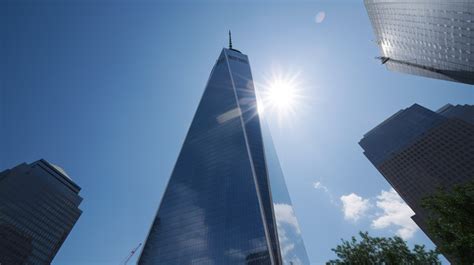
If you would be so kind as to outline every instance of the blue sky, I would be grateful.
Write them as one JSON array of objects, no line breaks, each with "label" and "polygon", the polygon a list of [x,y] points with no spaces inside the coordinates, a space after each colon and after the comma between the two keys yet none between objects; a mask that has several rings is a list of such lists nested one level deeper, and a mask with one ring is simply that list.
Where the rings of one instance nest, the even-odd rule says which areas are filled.
[{"label": "blue sky", "polygon": [[159,2],[93,1],[70,2],[3,1],[0,5],[1,46],[0,51],[0,169],[10,168],[22,162],[31,162],[41,158],[62,166],[82,189],[83,202],[81,207],[84,212],[52,264],[119,264],[133,247],[144,240],[213,65],[222,47],[227,45],[227,30],[232,29],[234,46],[249,56],[257,90],[277,68],[283,73],[298,73],[304,99],[297,107],[294,115],[279,122],[276,113],[266,114],[311,262],[318,265],[334,257],[330,249],[361,230],[367,230],[375,235],[391,236],[402,230],[410,243],[432,245],[425,235],[404,219],[384,214],[384,210],[404,215],[406,210],[390,192],[390,186],[364,156],[358,142],[366,132],[400,109],[416,103],[434,110],[446,104],[474,104],[473,86],[389,72],[374,59],[378,54],[369,20],[361,1],[329,1],[281,1],[246,1],[232,3],[228,1]]}]

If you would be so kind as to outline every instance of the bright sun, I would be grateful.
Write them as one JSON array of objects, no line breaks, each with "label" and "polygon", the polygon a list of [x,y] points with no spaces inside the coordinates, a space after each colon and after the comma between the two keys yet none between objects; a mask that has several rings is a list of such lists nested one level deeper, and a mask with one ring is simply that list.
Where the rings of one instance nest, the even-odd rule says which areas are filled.
[{"label": "bright sun", "polygon": [[290,74],[284,75],[280,73],[273,73],[270,78],[266,78],[264,84],[261,84],[259,94],[258,111],[261,115],[266,114],[277,115],[279,122],[283,122],[283,120],[288,120],[288,118],[293,118],[295,113],[301,104],[302,95],[301,90],[301,84],[298,79],[299,75],[297,74]]},{"label": "bright sun", "polygon": [[293,107],[295,99],[295,86],[290,81],[292,80],[278,79],[273,80],[270,84],[269,89],[268,100],[270,104],[279,109],[283,111],[286,111]]}]

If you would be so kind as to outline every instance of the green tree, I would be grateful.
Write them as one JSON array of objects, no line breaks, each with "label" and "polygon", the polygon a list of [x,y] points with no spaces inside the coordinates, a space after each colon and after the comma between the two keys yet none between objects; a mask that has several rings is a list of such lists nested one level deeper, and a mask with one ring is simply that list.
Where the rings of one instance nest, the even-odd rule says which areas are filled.
[{"label": "green tree", "polygon": [[339,259],[327,261],[326,265],[372,264],[383,264],[387,265],[398,264],[418,264],[422,265],[441,264],[436,251],[431,250],[427,251],[423,245],[415,245],[412,251],[409,248],[404,240],[397,236],[388,238],[380,237],[373,237],[369,236],[368,232],[358,232],[361,238],[360,242],[353,236],[350,241],[342,240],[343,243],[332,249],[336,254]]},{"label": "green tree", "polygon": [[430,212],[430,216],[427,222],[427,228],[431,237],[437,242],[437,250],[454,260],[456,264],[474,264],[474,181],[462,185],[458,185],[449,190],[444,189],[440,189],[434,194],[426,198],[422,201],[422,206]]}]

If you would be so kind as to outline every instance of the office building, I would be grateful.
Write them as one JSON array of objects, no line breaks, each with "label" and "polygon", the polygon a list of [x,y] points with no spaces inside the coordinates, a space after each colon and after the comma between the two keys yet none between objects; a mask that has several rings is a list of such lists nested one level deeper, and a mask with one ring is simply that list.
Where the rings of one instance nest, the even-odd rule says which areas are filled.
[{"label": "office building", "polygon": [[23,163],[11,169],[0,172],[0,264],[11,265],[23,264],[34,265],[50,264],[76,222],[82,213],[78,207],[83,199],[78,195],[80,188],[68,176],[63,169],[44,160],[40,160],[30,164]]},{"label": "office building", "polygon": [[394,0],[363,0],[375,34],[375,41],[380,49],[380,60],[389,70],[416,75],[464,83],[474,84],[474,2],[467,0],[412,0],[408,1]]},{"label": "office building", "polygon": [[408,108],[401,110],[364,135],[359,144],[364,150],[365,155],[416,214],[412,218],[417,224],[436,244],[436,240],[427,230],[426,221],[430,214],[420,205],[423,198],[432,194],[440,187],[450,189],[455,185],[474,180],[474,105],[447,105],[435,112],[416,104]]},{"label": "office building", "polygon": [[262,265],[269,264],[308,265],[309,261],[301,238],[301,234],[268,129],[257,112],[257,102],[248,57],[237,50],[231,48],[231,44],[229,49],[223,49],[214,66],[195,115],[168,183],[138,262],[142,265],[161,264],[203,264],[207,265],[258,264]]}]

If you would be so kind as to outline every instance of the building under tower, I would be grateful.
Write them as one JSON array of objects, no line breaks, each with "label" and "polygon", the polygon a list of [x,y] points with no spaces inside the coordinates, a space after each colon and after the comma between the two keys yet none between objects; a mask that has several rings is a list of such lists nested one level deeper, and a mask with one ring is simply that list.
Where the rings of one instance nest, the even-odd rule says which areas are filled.
[{"label": "building under tower", "polygon": [[426,225],[429,217],[429,212],[421,206],[422,199],[436,192],[439,187],[449,189],[458,184],[463,184],[474,180],[474,105],[447,105],[435,112],[414,103],[411,107],[399,111],[364,135],[359,144],[364,150],[364,154],[379,171],[416,214],[411,217],[415,222],[432,240],[436,245],[437,241],[429,232]]},{"label": "building under tower", "polygon": [[50,264],[80,216],[82,212],[78,207],[82,200],[79,195],[80,187],[72,181],[63,169],[44,160],[39,160],[30,164],[23,163],[11,169],[0,172],[0,264],[10,265],[25,264],[37,265]]},{"label": "building under tower", "polygon": [[229,49],[223,49],[215,64],[170,178],[138,262],[142,265],[155,264],[203,264],[210,265],[231,264],[263,265],[267,264],[310,265],[282,173],[268,129],[257,112],[257,102],[248,57],[229,45]]}]

